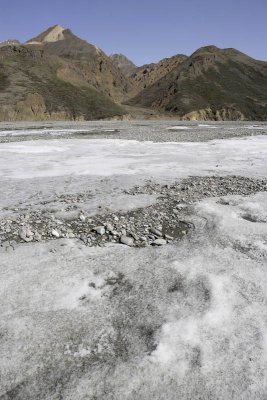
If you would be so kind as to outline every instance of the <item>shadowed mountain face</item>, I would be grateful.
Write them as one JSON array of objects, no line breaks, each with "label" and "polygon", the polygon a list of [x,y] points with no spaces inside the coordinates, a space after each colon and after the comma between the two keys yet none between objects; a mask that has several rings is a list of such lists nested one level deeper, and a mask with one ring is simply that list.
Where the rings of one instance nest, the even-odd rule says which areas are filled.
[{"label": "shadowed mountain face", "polygon": [[198,50],[153,84],[143,90],[129,102],[129,104],[155,108],[174,113],[181,119],[222,120],[263,120],[267,119],[267,63],[255,60],[233,49],[219,49],[214,46],[208,46]]}]

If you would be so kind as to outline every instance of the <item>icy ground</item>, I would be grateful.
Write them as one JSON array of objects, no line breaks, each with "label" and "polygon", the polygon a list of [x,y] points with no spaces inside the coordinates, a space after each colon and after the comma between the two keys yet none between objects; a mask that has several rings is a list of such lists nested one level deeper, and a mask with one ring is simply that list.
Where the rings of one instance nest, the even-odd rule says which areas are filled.
[{"label": "icy ground", "polygon": [[[0,399],[47,400],[178,400],[240,400],[266,400],[267,386],[267,191],[246,196],[241,195],[207,198],[188,205],[188,217],[195,227],[184,239],[161,247],[131,248],[121,244],[109,244],[105,247],[87,247],[81,240],[63,238],[37,243],[19,243],[13,248],[0,247]],[[191,176],[221,176],[236,175],[258,179],[267,178],[267,135],[195,143],[159,143],[106,139],[59,138],[51,140],[26,141],[0,144],[0,221],[37,209],[56,213],[67,212],[59,196],[91,193],[81,207],[93,215],[106,210],[114,212],[148,206],[156,202],[157,193],[129,195],[131,188],[151,183],[169,184]]]}]

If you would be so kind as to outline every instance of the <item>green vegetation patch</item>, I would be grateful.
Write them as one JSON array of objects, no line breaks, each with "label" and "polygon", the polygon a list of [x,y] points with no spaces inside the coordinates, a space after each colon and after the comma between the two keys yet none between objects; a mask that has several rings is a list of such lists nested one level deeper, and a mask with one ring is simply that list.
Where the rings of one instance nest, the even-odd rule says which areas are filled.
[{"label": "green vegetation patch", "polygon": [[117,116],[121,116],[125,114],[123,108],[116,104],[106,96],[92,88],[81,87],[77,87],[67,82],[65,82],[57,78],[47,79],[41,79],[36,76],[32,77],[33,82],[32,91],[38,93],[43,96],[48,111],[52,113],[53,112],[64,111],[70,114],[70,118],[76,120],[79,116],[83,116],[87,120],[106,118]]},{"label": "green vegetation patch", "polygon": [[0,72],[0,91],[4,91],[9,85],[9,82],[7,76],[3,73]]}]

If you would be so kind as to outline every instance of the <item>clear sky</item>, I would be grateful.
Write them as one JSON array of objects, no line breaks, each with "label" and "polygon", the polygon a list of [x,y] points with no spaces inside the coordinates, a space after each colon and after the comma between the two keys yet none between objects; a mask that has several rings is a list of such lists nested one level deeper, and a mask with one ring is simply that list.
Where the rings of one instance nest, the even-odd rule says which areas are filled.
[{"label": "clear sky", "polygon": [[255,58],[267,61],[267,0],[119,0],[4,0],[0,0],[0,42],[10,37],[24,42],[53,25],[58,24],[70,29],[78,36],[99,47],[108,54],[115,53],[123,53],[138,65],[151,62],[156,62],[163,58],[180,53],[189,55],[200,47],[211,44],[221,47],[233,47]]}]

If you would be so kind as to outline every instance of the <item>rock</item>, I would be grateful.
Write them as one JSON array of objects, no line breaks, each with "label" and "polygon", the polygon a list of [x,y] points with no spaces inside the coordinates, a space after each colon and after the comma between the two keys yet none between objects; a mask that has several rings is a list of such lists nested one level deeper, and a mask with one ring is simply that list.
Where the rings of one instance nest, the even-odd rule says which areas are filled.
[{"label": "rock", "polygon": [[34,238],[36,241],[41,241],[42,237],[40,233],[36,232],[35,231]]},{"label": "rock", "polygon": [[21,228],[19,232],[19,236],[23,241],[28,242],[32,241],[33,239],[33,234],[34,236],[33,232],[31,232],[28,228],[22,227],[24,228]]},{"label": "rock", "polygon": [[162,231],[161,233],[158,229],[154,228],[151,228],[150,231],[151,233],[159,237],[162,237]]},{"label": "rock", "polygon": [[169,240],[173,240],[175,238],[167,234],[165,234],[165,239]]},{"label": "rock", "polygon": [[147,241],[147,240],[146,236],[140,236],[139,240],[140,239],[142,241]]},{"label": "rock", "polygon": [[82,213],[79,217],[79,219],[83,222],[87,221],[86,220],[86,218]]},{"label": "rock", "polygon": [[92,229],[97,232],[99,235],[104,235],[105,233],[105,227],[103,226],[98,226]]},{"label": "rock", "polygon": [[157,239],[151,244],[153,245],[160,246],[165,245],[167,244],[166,240],[161,238],[162,239]]},{"label": "rock", "polygon": [[138,241],[139,240],[139,236],[134,233],[130,232],[130,235],[135,239],[133,240]]},{"label": "rock", "polygon": [[124,235],[122,235],[120,239],[121,243],[126,245],[128,246],[132,246],[134,245],[134,241],[133,238],[128,237]]},{"label": "rock", "polygon": [[106,229],[108,232],[112,232],[114,228],[113,227],[110,223],[107,223],[106,225]]},{"label": "rock", "polygon": [[52,230],[51,232],[52,236],[59,238],[60,236],[59,232],[57,230],[53,229]]}]

